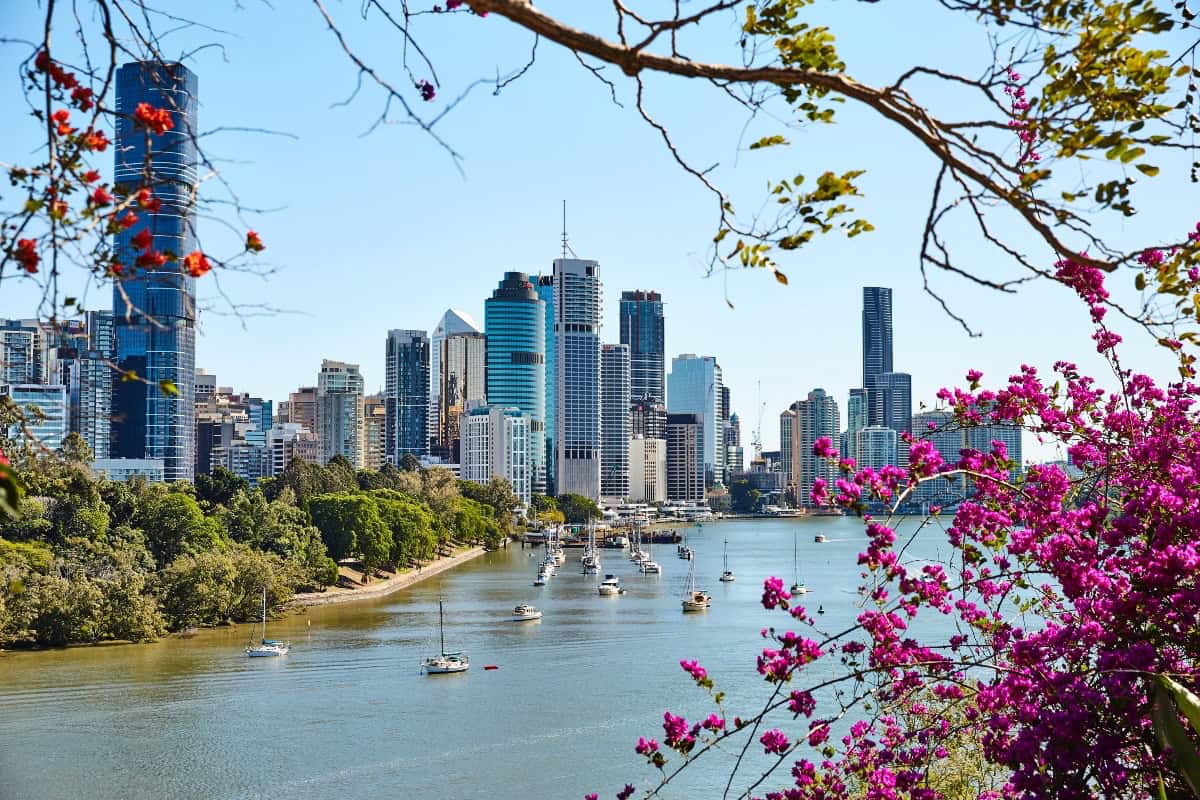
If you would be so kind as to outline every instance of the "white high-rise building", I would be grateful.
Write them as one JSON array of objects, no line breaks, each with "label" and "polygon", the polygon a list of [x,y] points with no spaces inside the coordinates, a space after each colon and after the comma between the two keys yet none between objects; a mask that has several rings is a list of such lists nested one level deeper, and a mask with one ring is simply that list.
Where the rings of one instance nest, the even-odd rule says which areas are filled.
[{"label": "white high-rise building", "polygon": [[897,432],[891,429],[878,426],[868,426],[859,431],[857,439],[857,446],[860,456],[859,468],[869,468],[878,470],[887,465],[897,466]]},{"label": "white high-rise building", "polygon": [[667,501],[667,441],[663,439],[648,439],[639,435],[629,441],[629,464],[630,486],[629,497],[632,502],[645,503],[658,503]]},{"label": "white high-rise building", "polygon": [[601,389],[602,413],[601,495],[606,498],[623,499],[630,495],[630,401],[631,363],[629,346],[624,344],[607,344],[602,346],[601,356],[602,368]]},{"label": "white high-rise building", "polygon": [[827,437],[833,442],[838,441],[840,433],[839,411],[835,400],[827,395],[823,389],[818,388],[811,391],[805,399],[795,404],[795,418],[791,448],[796,502],[798,506],[812,506],[811,493],[815,478],[823,478],[830,487],[840,474],[835,460],[816,456],[812,451],[816,440],[821,437]]},{"label": "white high-rise building", "polygon": [[553,261],[554,367],[557,373],[555,402],[556,490],[559,494],[576,493],[597,501],[600,496],[601,454],[601,409],[600,394],[601,360],[600,331],[602,323],[602,289],[598,261],[564,258]]},{"label": "white high-rise building", "polygon": [[363,467],[365,454],[361,439],[364,397],[364,382],[358,365],[323,359],[318,378],[316,412],[317,432],[321,439],[322,453],[322,463],[326,463],[335,456],[340,455],[347,459],[357,470]]},{"label": "white high-rise building", "polygon": [[514,494],[527,506],[531,501],[533,468],[531,445],[532,416],[514,407],[488,406],[477,406],[462,415],[460,424],[461,450],[460,478],[483,485],[495,477],[502,477],[512,485]]},{"label": "white high-rise building", "polygon": [[[52,451],[59,449],[69,430],[68,423],[69,414],[67,388],[62,385],[28,384],[0,384],[0,394],[7,395],[24,415],[24,430],[20,424],[12,425],[7,432],[8,437],[34,450],[41,448]],[[27,442],[26,431],[33,440]]]},{"label": "white high-rise building", "polygon": [[672,359],[672,368],[667,380],[667,414],[701,414],[703,418],[703,443],[705,480],[708,485],[721,482],[725,464],[724,420],[728,415],[722,410],[722,371],[714,357],[683,354]]}]

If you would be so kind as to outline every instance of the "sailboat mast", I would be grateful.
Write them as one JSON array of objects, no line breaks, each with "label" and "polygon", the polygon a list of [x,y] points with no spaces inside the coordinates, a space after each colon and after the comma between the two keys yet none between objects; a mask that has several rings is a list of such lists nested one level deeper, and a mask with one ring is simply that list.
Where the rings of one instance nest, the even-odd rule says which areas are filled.
[{"label": "sailboat mast", "polygon": [[439,599],[439,625],[441,648],[441,653],[445,655],[444,628],[444,620],[443,601]]},{"label": "sailboat mast", "polygon": [[262,638],[265,642],[266,632],[266,623],[267,619],[266,602],[266,588],[264,584],[262,588]]}]

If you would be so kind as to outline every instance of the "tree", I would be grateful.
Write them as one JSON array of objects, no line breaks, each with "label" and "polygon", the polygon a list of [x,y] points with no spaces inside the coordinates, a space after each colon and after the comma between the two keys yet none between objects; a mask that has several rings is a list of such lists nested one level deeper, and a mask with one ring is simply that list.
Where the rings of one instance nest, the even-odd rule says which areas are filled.
[{"label": "tree", "polygon": [[194,481],[196,497],[203,507],[209,508],[228,505],[237,493],[247,491],[249,487],[249,482],[221,466],[214,466],[209,474],[197,474]]},{"label": "tree", "polygon": [[374,569],[388,560],[392,549],[392,534],[381,518],[378,507],[372,497],[366,494],[345,492],[334,494],[316,496],[309,501],[309,513],[321,534],[330,555],[337,560],[352,554],[361,559],[364,569],[364,579],[368,581]]},{"label": "tree", "polygon": [[216,548],[221,540],[221,533],[215,521],[204,516],[195,500],[188,494],[170,491],[154,491],[139,509],[134,519],[136,526],[146,533],[149,548],[159,566],[166,566],[182,554],[205,552]]},{"label": "tree", "polygon": [[731,497],[731,509],[737,513],[752,513],[758,510],[758,504],[761,494],[757,489],[751,487],[748,480],[735,480],[730,483],[729,490]]},{"label": "tree", "polygon": [[416,472],[421,470],[421,465],[416,456],[411,453],[405,453],[400,462],[400,470],[404,472]]},{"label": "tree", "polygon": [[513,510],[521,507],[521,501],[514,493],[511,483],[502,477],[493,476],[486,485],[482,485],[467,481],[459,481],[459,490],[463,496],[487,505],[491,508],[497,525],[506,534],[511,532],[513,521]]},{"label": "tree", "polygon": [[581,495],[568,493],[559,495],[557,499],[558,506],[568,523],[577,524],[585,523],[593,519],[598,519],[602,516],[598,505],[593,501]]}]

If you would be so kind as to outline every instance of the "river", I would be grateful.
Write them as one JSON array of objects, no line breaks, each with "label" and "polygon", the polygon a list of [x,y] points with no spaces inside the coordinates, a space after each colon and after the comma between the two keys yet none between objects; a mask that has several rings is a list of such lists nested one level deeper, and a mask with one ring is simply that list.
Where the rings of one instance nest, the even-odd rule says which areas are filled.
[{"label": "river", "polygon": [[[771,692],[753,670],[762,627],[787,621],[759,606],[762,580],[775,573],[790,583],[794,537],[799,545],[801,577],[812,591],[804,600],[830,630],[850,623],[860,610],[856,556],[864,544],[861,520],[825,518],[725,521],[688,529],[700,586],[712,592],[714,605],[706,614],[682,614],[679,601],[688,566],[669,544],[653,548],[665,574],[643,577],[619,551],[604,551],[603,571],[617,573],[628,593],[611,599],[597,596],[594,577],[580,574],[577,549],[546,588],[532,587],[536,560],[518,546],[488,554],[386,598],[313,608],[271,623],[270,637],[291,639],[292,653],[279,659],[247,659],[242,651],[252,631],[243,625],[147,644],[0,654],[0,800],[161,800],[166,797],[217,800],[352,798],[581,798],[590,790],[609,797],[629,780],[642,788],[655,782],[655,773],[632,752],[638,735],[662,737],[662,712],[668,708],[696,720],[714,708],[679,667],[680,658],[698,658],[729,697],[730,714],[752,712]],[[445,597],[447,647],[468,652],[473,668],[462,675],[424,676],[419,661],[437,650],[438,597]],[[668,797],[710,796],[731,761],[704,758]],[[932,559],[948,547],[932,529],[921,534],[911,554]],[[531,623],[509,623],[512,606],[524,600],[544,611],[545,619]],[[736,583],[718,583],[725,539]],[[813,543],[822,531],[831,541]]]}]

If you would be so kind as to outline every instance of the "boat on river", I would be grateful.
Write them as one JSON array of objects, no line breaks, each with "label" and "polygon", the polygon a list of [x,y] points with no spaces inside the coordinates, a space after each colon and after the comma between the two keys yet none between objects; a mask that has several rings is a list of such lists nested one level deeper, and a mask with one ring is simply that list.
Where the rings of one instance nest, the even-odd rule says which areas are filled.
[{"label": "boat on river", "polygon": [[723,571],[719,579],[722,582],[732,582],[736,580],[735,574],[729,567],[727,549],[728,540],[724,539],[724,554],[723,558],[724,562]]},{"label": "boat on river", "polygon": [[511,621],[519,622],[539,620],[543,617],[543,613],[531,605],[522,603],[516,606],[512,612]]},{"label": "boat on river", "polygon": [[285,655],[290,651],[290,642],[266,639],[267,608],[266,599],[266,587],[262,586],[262,633],[260,641],[257,645],[252,644],[247,647],[245,652],[248,657],[273,657]]},{"label": "boat on river", "polygon": [[614,574],[607,574],[603,580],[598,585],[598,594],[602,596],[611,596],[623,594],[625,590],[620,585],[619,579]]},{"label": "boat on river", "polygon": [[694,561],[689,564],[689,570],[686,582],[684,595],[681,601],[682,609],[684,613],[705,611],[711,606],[711,598],[708,593],[701,590],[697,590],[695,580],[695,565]]},{"label": "boat on river", "polygon": [[800,580],[798,572],[798,546],[797,533],[793,531],[794,558],[793,563],[793,582],[790,588],[790,593],[794,595],[800,595],[807,594],[809,590],[804,583]]},{"label": "boat on river", "polygon": [[446,674],[466,672],[469,668],[469,658],[464,652],[450,652],[445,650],[444,625],[444,614],[443,601],[439,599],[439,626],[441,649],[440,654],[424,659],[423,668],[427,674]]}]

